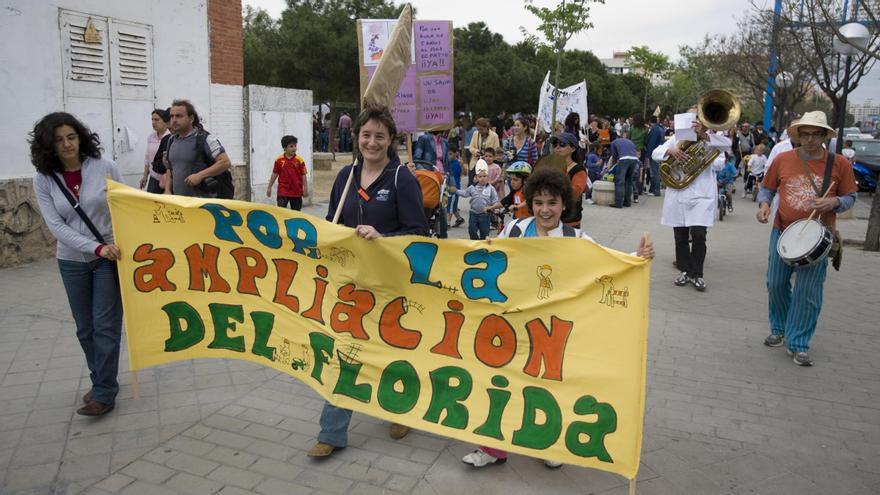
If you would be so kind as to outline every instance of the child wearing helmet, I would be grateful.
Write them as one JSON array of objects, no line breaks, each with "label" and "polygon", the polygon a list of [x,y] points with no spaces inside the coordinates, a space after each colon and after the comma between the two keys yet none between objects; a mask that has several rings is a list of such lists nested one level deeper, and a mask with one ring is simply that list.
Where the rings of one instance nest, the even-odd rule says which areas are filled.
[{"label": "child wearing helmet", "polygon": [[505,212],[511,213],[515,219],[527,218],[529,214],[523,191],[523,186],[530,175],[532,171],[531,165],[525,161],[517,161],[512,163],[506,168],[506,172],[510,180],[510,192],[496,204],[490,206],[491,209],[503,208]]}]

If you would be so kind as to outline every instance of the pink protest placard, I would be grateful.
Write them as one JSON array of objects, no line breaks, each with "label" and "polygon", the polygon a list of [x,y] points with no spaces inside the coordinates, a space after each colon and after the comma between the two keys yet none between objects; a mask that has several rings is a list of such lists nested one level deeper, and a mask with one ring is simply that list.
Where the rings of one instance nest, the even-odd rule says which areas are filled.
[{"label": "pink protest placard", "polygon": [[[393,116],[399,132],[415,132],[418,128],[418,106],[416,66],[412,64],[407,71],[400,85],[393,104],[390,110]],[[376,67],[367,67],[367,80],[369,81],[375,71]]]},{"label": "pink protest placard", "polygon": [[450,23],[446,21],[416,21],[413,28],[414,32],[416,63],[419,72],[438,71],[451,71]]},{"label": "pink protest placard", "polygon": [[419,76],[419,101],[418,124],[420,129],[440,128],[444,126],[448,127],[453,119],[453,80],[451,75],[445,75]]}]

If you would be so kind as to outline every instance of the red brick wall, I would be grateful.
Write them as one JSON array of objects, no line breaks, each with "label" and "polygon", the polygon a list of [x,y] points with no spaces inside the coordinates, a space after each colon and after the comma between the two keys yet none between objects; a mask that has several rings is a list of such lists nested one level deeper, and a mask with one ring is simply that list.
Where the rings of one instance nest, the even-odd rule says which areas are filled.
[{"label": "red brick wall", "polygon": [[243,28],[242,9],[241,0],[208,0],[208,13],[211,55],[211,79],[213,83],[243,86]]}]

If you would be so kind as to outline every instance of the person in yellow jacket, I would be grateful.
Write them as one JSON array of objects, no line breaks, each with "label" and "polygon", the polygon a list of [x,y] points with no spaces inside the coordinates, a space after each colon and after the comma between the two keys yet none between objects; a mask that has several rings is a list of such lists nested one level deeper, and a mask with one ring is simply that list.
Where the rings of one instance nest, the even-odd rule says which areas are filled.
[{"label": "person in yellow jacket", "polygon": [[472,184],[474,180],[475,166],[478,160],[482,159],[482,151],[487,148],[497,149],[501,149],[500,141],[496,132],[490,129],[488,119],[484,118],[480,118],[476,120],[476,133],[475,131],[468,146],[471,156],[468,166],[468,185]]}]

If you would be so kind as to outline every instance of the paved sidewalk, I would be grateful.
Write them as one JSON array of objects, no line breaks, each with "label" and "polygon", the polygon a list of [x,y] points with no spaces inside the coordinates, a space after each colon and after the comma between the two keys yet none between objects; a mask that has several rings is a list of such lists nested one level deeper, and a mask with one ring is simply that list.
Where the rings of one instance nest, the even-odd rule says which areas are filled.
[{"label": "paved sidewalk", "polygon": [[[398,442],[388,437],[386,424],[357,413],[352,420],[351,445],[327,461],[315,462],[304,455],[315,439],[322,400],[306,386],[272,370],[240,361],[205,360],[177,363],[139,372],[141,398],[133,401],[129,373],[121,373],[122,389],[114,412],[98,421],[73,414],[89,379],[54,259],[0,271],[0,493],[11,495],[61,493],[148,495],[175,493],[264,494],[348,493],[487,494],[627,494],[627,481],[617,475],[570,466],[551,472],[538,460],[516,455],[505,465],[475,471],[459,461],[472,446],[416,431]],[[841,273],[829,269],[825,304],[811,352],[816,364],[813,368],[797,368],[782,350],[762,346],[767,331],[765,286],[768,228],[754,222],[754,204],[736,201],[737,210],[710,231],[705,293],[674,286],[672,231],[659,225],[661,198],[646,197],[628,210],[586,205],[584,227],[599,242],[628,252],[634,249],[642,232],[650,230],[658,252],[652,275],[645,440],[638,486],[638,494],[825,494],[846,495],[880,493],[880,304],[880,255],[847,248]],[[857,239],[864,220],[857,217],[841,228]],[[467,238],[465,227],[452,230],[454,237]],[[308,210],[322,216],[324,205],[317,204]]]}]

